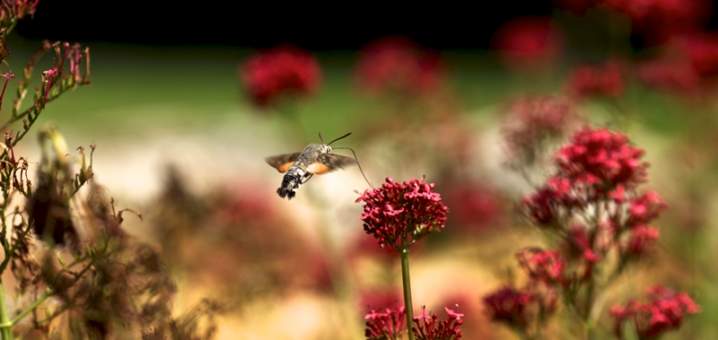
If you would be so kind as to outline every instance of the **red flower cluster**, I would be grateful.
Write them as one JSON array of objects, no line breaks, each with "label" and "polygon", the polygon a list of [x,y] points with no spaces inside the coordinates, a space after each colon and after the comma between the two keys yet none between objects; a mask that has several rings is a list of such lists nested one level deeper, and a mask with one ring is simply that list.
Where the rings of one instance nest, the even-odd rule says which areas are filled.
[{"label": "red flower cluster", "polygon": [[[537,225],[567,228],[570,249],[575,249],[588,264],[595,262],[611,247],[617,245],[623,253],[637,255],[643,253],[651,243],[658,238],[658,230],[648,224],[657,217],[666,206],[658,194],[650,191],[640,195],[636,194],[637,185],[645,181],[648,164],[641,160],[644,151],[631,145],[624,135],[604,129],[587,129],[577,132],[570,144],[561,148],[556,159],[558,169],[557,174],[550,178],[544,186],[523,200],[529,215]],[[584,214],[591,209],[598,216],[597,225],[590,228],[581,224],[567,225],[575,214]],[[617,204],[615,208],[609,210],[608,201]],[[629,233],[627,241],[620,236],[624,233]],[[623,210],[627,212],[624,217]]]},{"label": "red flower cluster", "polygon": [[529,275],[531,279],[546,283],[559,283],[563,281],[563,275],[565,266],[565,262],[558,251],[551,251],[539,249],[527,249],[517,253],[517,258],[519,263]]},{"label": "red flower cluster", "polygon": [[532,97],[518,100],[512,103],[508,109],[509,114],[504,125],[503,130],[506,142],[512,157],[521,162],[533,163],[543,149],[546,143],[563,135],[568,129],[571,122],[575,119],[575,115],[572,104],[567,99],[556,97]]},{"label": "red flower cluster", "polygon": [[542,66],[552,61],[559,54],[562,44],[560,34],[549,18],[537,17],[528,17],[515,19],[503,25],[495,34],[493,41],[493,45],[499,52],[502,59],[507,65],[521,67]]},{"label": "red flower cluster", "polygon": [[365,336],[368,340],[377,340],[400,339],[401,335],[406,330],[405,314],[405,310],[403,306],[398,308],[387,308],[379,311],[373,310],[366,314],[364,318],[366,323]]},{"label": "red flower cluster", "polygon": [[638,78],[649,86],[665,90],[686,93],[693,92],[713,83],[718,75],[718,35],[714,33],[696,33],[677,36],[672,39],[663,48],[662,54],[655,59],[644,62],[638,68]]},{"label": "red flower cluster", "polygon": [[560,170],[558,176],[555,180],[560,180],[561,186],[556,188],[559,195],[564,196],[569,194],[567,185],[574,187],[579,184],[591,188],[589,195],[597,195],[623,188],[631,188],[645,180],[647,163],[640,160],[645,151],[631,146],[627,137],[621,134],[605,129],[585,129],[580,131],[573,136],[571,143],[560,150],[557,159],[557,164]]},{"label": "red flower cluster", "polygon": [[707,0],[603,0],[602,3],[608,8],[624,14],[631,19],[634,29],[644,34],[649,41],[661,42],[676,34],[697,31],[705,22],[711,12],[711,3]]},{"label": "red flower cluster", "polygon": [[610,61],[602,65],[588,66],[580,67],[574,70],[569,81],[568,90],[573,96],[578,98],[595,97],[618,97],[624,92],[624,81],[620,65],[614,61]]},{"label": "red flower cluster", "polygon": [[441,84],[444,73],[444,68],[440,58],[434,53],[426,51],[409,41],[401,38],[387,38],[368,45],[362,52],[355,72],[359,85],[363,88],[373,92],[395,92],[409,94],[420,94],[435,90]]},{"label": "red flower cluster", "polygon": [[[463,323],[464,314],[458,312],[452,309],[444,307],[447,317],[445,320],[441,320],[434,314],[426,311],[426,307],[423,307],[421,313],[417,316],[413,318],[413,324],[411,331],[417,340],[457,340],[462,338],[461,326]],[[380,311],[372,310],[364,316],[366,324],[365,333],[367,340],[378,340],[401,339],[403,333],[407,331],[405,319],[405,309],[403,306],[395,308],[386,308]]]},{"label": "red flower cluster", "polygon": [[428,312],[423,306],[421,313],[413,319],[414,323],[412,330],[417,340],[458,340],[462,338],[461,326],[463,323],[464,314],[458,312],[447,307],[444,308],[448,318],[444,320],[439,320],[435,314]]},{"label": "red flower cluster", "polygon": [[678,293],[660,286],[656,286],[649,290],[648,302],[644,303],[635,300],[631,301],[624,305],[616,305],[611,308],[610,312],[615,320],[615,328],[616,336],[622,337],[622,331],[624,323],[632,321],[640,339],[657,337],[665,332],[679,328],[685,316],[689,314],[695,314],[701,311],[699,307],[687,293]]},{"label": "red flower cluster", "polygon": [[320,82],[320,68],[314,57],[305,51],[290,47],[278,47],[253,56],[247,60],[240,70],[241,79],[252,101],[259,106],[269,106],[285,95],[306,95],[312,93],[318,86]]},{"label": "red flower cluster", "polygon": [[520,291],[512,287],[506,286],[484,297],[483,301],[489,313],[492,320],[505,323],[520,328],[525,328],[529,321],[528,311],[529,305],[533,300],[532,295],[526,292]]},{"label": "red flower cluster", "polygon": [[427,183],[422,179],[414,179],[403,182],[396,182],[388,177],[381,187],[365,191],[355,202],[364,202],[361,218],[364,224],[364,230],[370,235],[374,236],[382,247],[389,247],[399,250],[410,245],[428,233],[443,229],[447,218],[448,209],[439,194],[434,191],[434,184]]}]

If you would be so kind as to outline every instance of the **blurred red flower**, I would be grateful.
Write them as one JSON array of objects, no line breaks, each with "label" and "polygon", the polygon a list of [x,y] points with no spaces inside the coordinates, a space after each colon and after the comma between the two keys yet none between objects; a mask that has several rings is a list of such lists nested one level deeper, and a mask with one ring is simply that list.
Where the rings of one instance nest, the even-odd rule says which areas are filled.
[{"label": "blurred red flower", "polygon": [[695,314],[700,312],[700,308],[687,293],[677,293],[660,285],[649,289],[648,302],[642,303],[635,300],[630,301],[624,305],[615,305],[611,308],[610,313],[613,317],[615,321],[615,332],[619,339],[622,335],[623,324],[627,322],[633,322],[635,328],[638,334],[639,338],[655,338],[663,334],[668,331],[678,329],[681,325],[683,320],[686,315]]},{"label": "blurred red flower", "polygon": [[307,95],[313,93],[320,83],[320,68],[314,57],[307,52],[293,47],[277,47],[250,57],[242,66],[240,70],[241,79],[253,103],[262,107],[274,104],[281,98],[288,95],[297,96]]},{"label": "blurred red flower", "polygon": [[361,218],[364,224],[365,232],[375,237],[381,247],[389,247],[399,250],[409,246],[428,233],[442,230],[446,222],[448,209],[439,194],[435,192],[433,183],[427,183],[422,179],[413,179],[403,182],[396,182],[388,177],[381,187],[367,190],[355,201],[364,203]]},{"label": "blurred red flower", "polygon": [[521,67],[530,66],[543,66],[553,61],[559,54],[562,47],[562,39],[560,33],[549,18],[537,17],[525,17],[512,20],[502,26],[495,34],[493,40],[493,45],[499,52],[502,59],[510,66],[516,66]]},{"label": "blurred red flower", "polygon": [[568,85],[568,90],[570,94],[577,98],[596,97],[617,97],[623,94],[624,88],[624,81],[621,68],[618,62],[614,61],[609,61],[601,65],[582,66],[574,70],[570,77]]},{"label": "blurred red flower", "polygon": [[558,251],[554,251],[531,248],[532,249],[526,249],[518,253],[517,256],[518,261],[521,266],[529,275],[531,279],[540,281],[546,283],[560,283],[563,279],[564,269],[566,265],[564,260]]},{"label": "blurred red flower", "polygon": [[501,217],[503,206],[498,192],[478,183],[467,182],[450,185],[446,190],[446,204],[452,207],[452,223],[463,229],[475,231],[481,230],[495,226],[498,221]]},{"label": "blurred red flower", "polygon": [[711,1],[707,0],[603,0],[602,4],[608,8],[624,14],[629,17],[635,30],[641,33],[651,42],[660,43],[675,35],[700,30],[710,16],[711,10]]},{"label": "blurred red flower", "polygon": [[559,97],[548,96],[546,97],[532,97],[520,99],[512,102],[507,110],[508,114],[503,127],[503,132],[511,158],[521,163],[533,164],[540,155],[546,143],[563,135],[569,128],[572,122],[576,120],[577,115],[574,111],[573,105],[569,100]]},{"label": "blurred red flower", "polygon": [[358,84],[361,88],[378,93],[386,92],[390,93],[421,94],[435,90],[440,86],[444,76],[444,65],[437,54],[426,50],[408,40],[401,38],[386,38],[369,44],[362,51],[355,72]]},{"label": "blurred red flower", "polygon": [[483,297],[483,301],[492,320],[506,323],[509,325],[523,329],[529,324],[528,308],[533,299],[531,294],[506,286]]}]

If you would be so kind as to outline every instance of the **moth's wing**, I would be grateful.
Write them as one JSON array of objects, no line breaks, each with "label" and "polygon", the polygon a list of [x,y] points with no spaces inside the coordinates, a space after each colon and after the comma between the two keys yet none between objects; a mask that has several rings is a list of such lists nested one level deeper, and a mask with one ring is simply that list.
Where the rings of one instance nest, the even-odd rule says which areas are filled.
[{"label": "moth's wing", "polygon": [[308,166],[307,170],[317,175],[327,173],[337,169],[342,168],[346,166],[352,165],[356,163],[355,159],[350,157],[334,154],[324,154],[319,157],[317,161],[313,163]]},{"label": "moth's wing", "polygon": [[268,164],[276,169],[281,173],[286,172],[294,163],[297,159],[300,154],[299,152],[295,152],[297,153],[292,153],[279,155],[268,157],[265,160]]}]

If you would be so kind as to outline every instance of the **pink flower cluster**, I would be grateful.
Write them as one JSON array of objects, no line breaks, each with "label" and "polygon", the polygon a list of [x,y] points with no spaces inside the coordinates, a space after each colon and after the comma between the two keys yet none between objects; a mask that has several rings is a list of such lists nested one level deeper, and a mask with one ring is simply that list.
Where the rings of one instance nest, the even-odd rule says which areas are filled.
[{"label": "pink flower cluster", "polygon": [[448,208],[442,201],[441,195],[434,191],[434,184],[427,183],[422,179],[414,179],[403,182],[396,182],[388,177],[381,187],[365,191],[356,201],[364,203],[361,218],[364,224],[364,231],[374,237],[382,247],[389,247],[399,250],[412,244],[426,234],[443,229],[447,218]]},{"label": "pink flower cluster", "polygon": [[373,92],[383,93],[421,94],[437,89],[441,84],[444,74],[444,68],[440,58],[436,54],[425,50],[405,39],[399,38],[387,38],[370,44],[363,50],[355,70],[358,83],[362,88]]},{"label": "pink flower cluster", "polygon": [[568,90],[573,96],[578,98],[597,97],[618,97],[623,94],[624,88],[624,81],[621,68],[618,62],[610,61],[600,65],[583,66],[574,70],[569,81]]},{"label": "pink flower cluster", "polygon": [[461,326],[463,323],[464,314],[458,312],[448,307],[444,307],[447,317],[445,320],[439,320],[438,316],[428,311],[422,306],[422,310],[418,316],[414,317],[414,323],[412,330],[417,340],[458,340],[462,338]]},{"label": "pink flower cluster", "polygon": [[[464,314],[460,313],[453,309],[446,307],[444,309],[447,315],[446,319],[441,319],[436,315],[428,311],[423,307],[419,315],[413,318],[413,324],[411,331],[417,340],[457,340],[462,338],[461,326],[463,323]],[[386,308],[382,310],[372,310],[364,316],[366,324],[365,333],[367,340],[395,340],[402,339],[402,336],[407,330],[405,319],[405,310],[403,306],[395,308]]]},{"label": "pink flower cluster", "polygon": [[262,107],[274,104],[281,98],[288,95],[302,96],[313,93],[319,85],[321,76],[318,63],[311,54],[293,47],[278,47],[252,56],[243,64],[240,70],[241,79],[253,103]]},{"label": "pink flower cluster", "polygon": [[666,332],[671,330],[678,329],[682,323],[685,316],[691,314],[697,314],[701,309],[687,293],[677,293],[660,285],[649,289],[648,302],[641,302],[634,300],[630,301],[624,305],[616,305],[611,308],[610,312],[615,320],[615,331],[617,337],[622,338],[623,332],[623,327],[626,322],[632,322],[638,334],[639,338],[644,339],[657,337]]},{"label": "pink flower cluster", "polygon": [[386,308],[379,311],[373,310],[366,314],[364,318],[366,323],[365,336],[368,340],[376,340],[399,339],[406,328],[405,321],[405,310],[403,306],[396,308]]}]

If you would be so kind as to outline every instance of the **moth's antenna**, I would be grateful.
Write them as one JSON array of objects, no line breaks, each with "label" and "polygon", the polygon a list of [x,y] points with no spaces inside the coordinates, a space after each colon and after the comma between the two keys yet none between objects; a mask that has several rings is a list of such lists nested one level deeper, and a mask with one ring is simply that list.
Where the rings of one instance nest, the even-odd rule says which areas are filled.
[{"label": "moth's antenna", "polygon": [[318,132],[319,138],[321,143],[324,144],[323,136],[322,135],[320,131],[319,134]]},{"label": "moth's antenna", "polygon": [[369,187],[374,188],[374,187],[369,180],[366,175],[359,161],[355,151],[352,148],[348,147],[334,147],[335,150],[339,149],[343,149],[351,151],[352,154],[357,163],[357,165],[363,177],[369,186]]},{"label": "moth's antenna", "polygon": [[349,132],[344,135],[335,139],[328,143],[327,144],[327,145],[331,145],[336,142],[347,137],[353,133]]}]

